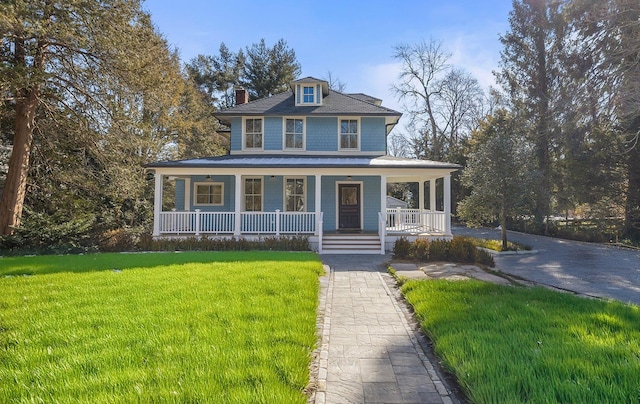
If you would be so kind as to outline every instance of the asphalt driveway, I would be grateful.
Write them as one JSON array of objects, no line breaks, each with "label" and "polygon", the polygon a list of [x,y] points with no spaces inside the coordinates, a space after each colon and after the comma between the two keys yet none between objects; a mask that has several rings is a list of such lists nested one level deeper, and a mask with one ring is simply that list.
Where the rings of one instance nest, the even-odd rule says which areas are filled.
[{"label": "asphalt driveway", "polygon": [[[496,268],[502,272],[520,277],[541,284],[563,289],[590,296],[608,298],[640,305],[640,251],[621,248],[608,245],[587,243],[519,233],[508,231],[508,241],[516,241],[531,246],[538,254],[514,255],[500,255],[495,258]],[[466,235],[482,238],[500,239],[500,230],[486,228],[474,229],[453,225],[452,232],[456,235]]]}]

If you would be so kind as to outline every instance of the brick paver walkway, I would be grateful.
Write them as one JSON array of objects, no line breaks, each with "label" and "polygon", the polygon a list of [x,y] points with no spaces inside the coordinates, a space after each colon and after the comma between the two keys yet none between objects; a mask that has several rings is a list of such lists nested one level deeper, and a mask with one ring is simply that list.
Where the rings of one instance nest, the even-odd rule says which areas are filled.
[{"label": "brick paver walkway", "polygon": [[332,268],[326,288],[326,299],[322,302],[325,312],[319,372],[318,389],[315,403],[452,403],[451,398],[417,340],[418,334],[410,325],[394,294],[399,292],[390,289],[387,283],[389,275],[378,270],[347,270],[343,268],[336,271]]}]

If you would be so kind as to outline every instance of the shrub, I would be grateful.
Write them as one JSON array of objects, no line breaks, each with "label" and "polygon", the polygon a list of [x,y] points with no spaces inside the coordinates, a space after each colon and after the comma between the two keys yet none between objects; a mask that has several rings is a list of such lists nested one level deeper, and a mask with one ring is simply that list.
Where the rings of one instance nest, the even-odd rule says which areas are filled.
[{"label": "shrub", "polygon": [[414,243],[411,249],[412,257],[414,259],[422,261],[428,261],[430,256],[430,247],[431,243],[429,239],[417,239]]},{"label": "shrub", "polygon": [[474,257],[473,261],[476,263],[485,265],[490,267],[494,267],[495,266],[495,262],[492,254],[482,249],[478,248],[476,248],[474,252]]},{"label": "shrub", "polygon": [[138,249],[146,251],[239,251],[262,250],[285,251],[309,251],[310,247],[308,237],[304,236],[278,237],[267,237],[256,240],[249,240],[242,238],[211,238],[204,236],[199,238],[195,237],[182,238],[178,239],[162,239],[154,240],[150,237],[143,238],[138,245]]},{"label": "shrub", "polygon": [[395,241],[393,251],[394,257],[398,259],[407,259],[411,257],[411,253],[412,243],[408,241],[406,237],[400,237]]},{"label": "shrub", "polygon": [[448,251],[451,241],[445,240],[433,240],[430,244],[429,257],[429,261],[446,261],[450,259]]},{"label": "shrub", "polygon": [[95,242],[91,236],[94,225],[94,219],[90,216],[71,219],[57,216],[51,216],[45,213],[33,212],[25,208],[25,214],[20,226],[10,235],[0,237],[0,249],[19,254],[30,253],[77,253],[96,249]]},{"label": "shrub", "polygon": [[395,258],[402,259],[409,259],[426,262],[441,261],[446,261],[466,263],[477,263],[487,265],[491,267],[495,266],[493,258],[491,254],[483,250],[476,248],[472,239],[465,237],[460,237],[456,236],[451,240],[440,240],[418,239],[412,243],[408,241],[405,237],[398,238],[395,243],[393,252]]},{"label": "shrub", "polygon": [[451,241],[449,245],[449,249],[448,254],[452,261],[461,262],[474,262],[475,252],[476,248],[472,241],[465,237],[461,236],[456,236]]}]

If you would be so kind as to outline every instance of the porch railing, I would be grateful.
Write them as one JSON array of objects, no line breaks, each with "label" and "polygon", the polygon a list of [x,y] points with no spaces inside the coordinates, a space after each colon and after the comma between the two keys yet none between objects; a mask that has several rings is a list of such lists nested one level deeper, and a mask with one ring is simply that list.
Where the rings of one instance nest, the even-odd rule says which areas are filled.
[{"label": "porch railing", "polygon": [[386,230],[388,234],[399,233],[407,233],[411,234],[418,233],[445,233],[445,213],[440,211],[431,211],[415,209],[388,208],[386,214]]},{"label": "porch railing", "polygon": [[[160,212],[159,234],[232,234],[236,233],[236,212],[202,212],[197,210],[193,212]],[[277,210],[273,212],[240,212],[240,234],[271,234],[278,235],[283,234],[316,233],[316,223],[315,212],[281,212]]]}]

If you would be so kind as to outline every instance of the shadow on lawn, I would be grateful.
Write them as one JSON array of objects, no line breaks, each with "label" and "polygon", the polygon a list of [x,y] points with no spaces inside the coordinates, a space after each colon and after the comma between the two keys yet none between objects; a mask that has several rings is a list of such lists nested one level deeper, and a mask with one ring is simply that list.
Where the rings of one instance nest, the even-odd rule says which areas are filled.
[{"label": "shadow on lawn", "polygon": [[24,256],[20,257],[0,257],[0,276],[37,275],[68,272],[77,273],[111,270],[122,270],[134,268],[148,268],[160,266],[200,263],[206,263],[280,261],[295,261],[306,262],[319,260],[315,254],[306,252],[238,251],[212,252],[162,252],[140,253],[112,253],[77,255]]}]

